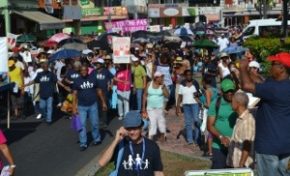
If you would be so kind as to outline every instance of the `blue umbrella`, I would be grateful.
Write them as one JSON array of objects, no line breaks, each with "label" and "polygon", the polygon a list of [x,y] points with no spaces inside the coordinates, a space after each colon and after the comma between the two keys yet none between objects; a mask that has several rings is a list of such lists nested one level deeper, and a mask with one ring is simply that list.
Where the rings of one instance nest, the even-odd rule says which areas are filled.
[{"label": "blue umbrella", "polygon": [[175,35],[182,36],[193,35],[193,32],[188,28],[183,27],[176,29],[174,33]]},{"label": "blue umbrella", "polygon": [[241,46],[231,46],[226,48],[221,52],[224,52],[228,54],[237,54],[242,53],[246,51],[246,48],[245,48]]},{"label": "blue umbrella", "polygon": [[77,57],[81,56],[81,52],[76,50],[70,49],[63,49],[61,50],[60,50],[53,54],[49,57],[50,61],[53,61],[61,59],[68,59]]}]

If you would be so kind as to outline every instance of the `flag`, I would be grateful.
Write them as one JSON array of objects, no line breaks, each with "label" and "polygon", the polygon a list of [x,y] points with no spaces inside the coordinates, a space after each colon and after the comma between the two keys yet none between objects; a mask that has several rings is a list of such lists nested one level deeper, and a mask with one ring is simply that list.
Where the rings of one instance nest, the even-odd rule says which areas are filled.
[{"label": "flag", "polygon": [[12,34],[13,33],[8,33],[7,36],[7,40],[9,49],[11,49],[15,47],[16,45],[18,35]]}]

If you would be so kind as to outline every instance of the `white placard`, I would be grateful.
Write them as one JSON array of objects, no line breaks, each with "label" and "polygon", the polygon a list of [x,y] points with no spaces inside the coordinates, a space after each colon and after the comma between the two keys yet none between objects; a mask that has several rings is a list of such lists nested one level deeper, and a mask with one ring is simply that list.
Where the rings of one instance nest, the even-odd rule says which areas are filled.
[{"label": "white placard", "polygon": [[5,37],[0,37],[0,72],[8,72],[8,51],[7,38]]},{"label": "white placard", "polygon": [[183,174],[186,176],[199,176],[210,175],[227,176],[254,176],[254,172],[250,169],[246,168],[242,168],[238,169],[220,169],[202,170],[197,170],[187,171]]},{"label": "white placard", "polygon": [[116,63],[130,63],[130,37],[114,37],[112,38],[113,50],[113,62]]}]

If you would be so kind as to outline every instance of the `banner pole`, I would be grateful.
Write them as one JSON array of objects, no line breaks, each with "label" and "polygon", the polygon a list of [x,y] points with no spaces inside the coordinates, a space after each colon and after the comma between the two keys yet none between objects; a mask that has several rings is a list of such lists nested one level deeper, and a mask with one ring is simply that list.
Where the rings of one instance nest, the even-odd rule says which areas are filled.
[{"label": "banner pole", "polygon": [[10,92],[8,89],[7,98],[7,128],[10,129]]}]

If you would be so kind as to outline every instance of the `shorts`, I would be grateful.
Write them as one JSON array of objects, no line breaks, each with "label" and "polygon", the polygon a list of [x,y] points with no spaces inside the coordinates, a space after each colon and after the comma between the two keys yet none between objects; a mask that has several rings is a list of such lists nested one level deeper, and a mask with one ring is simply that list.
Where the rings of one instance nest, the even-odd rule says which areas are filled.
[{"label": "shorts", "polygon": [[19,89],[18,93],[12,93],[11,96],[11,104],[13,109],[18,108],[22,108],[23,106],[24,99],[22,95],[21,96],[21,92]]}]

